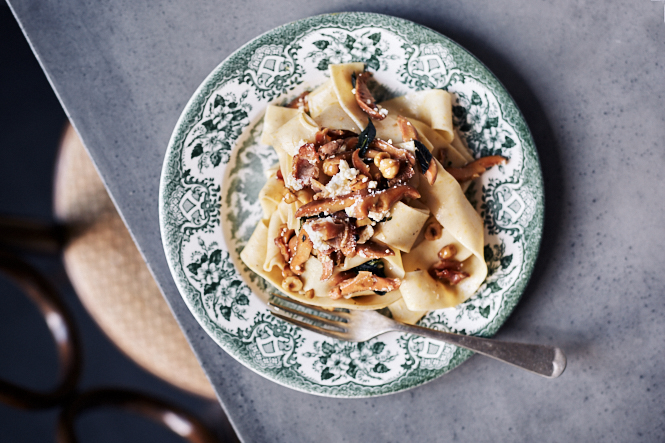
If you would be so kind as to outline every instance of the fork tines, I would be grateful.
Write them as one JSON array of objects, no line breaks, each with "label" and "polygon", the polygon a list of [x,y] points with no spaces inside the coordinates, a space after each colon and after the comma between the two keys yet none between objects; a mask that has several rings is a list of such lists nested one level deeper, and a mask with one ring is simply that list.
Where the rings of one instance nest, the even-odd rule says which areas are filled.
[{"label": "fork tines", "polygon": [[[334,338],[340,338],[347,333],[347,329],[343,326],[348,322],[348,318],[343,311],[331,311],[318,307],[305,304],[298,301],[275,293],[271,293],[272,298],[268,301],[271,314],[285,321],[315,332]],[[297,308],[288,307],[288,305],[291,305]]]}]

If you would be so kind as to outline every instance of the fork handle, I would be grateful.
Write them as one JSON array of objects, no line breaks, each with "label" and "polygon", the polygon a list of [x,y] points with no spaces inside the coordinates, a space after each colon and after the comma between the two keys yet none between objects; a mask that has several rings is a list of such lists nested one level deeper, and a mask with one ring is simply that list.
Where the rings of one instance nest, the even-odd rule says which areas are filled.
[{"label": "fork handle", "polygon": [[409,325],[396,322],[395,329],[402,332],[411,333],[465,348],[478,353],[513,365],[548,378],[559,377],[566,367],[566,357],[562,350],[558,347],[510,342],[505,342],[435,330],[413,325]]}]

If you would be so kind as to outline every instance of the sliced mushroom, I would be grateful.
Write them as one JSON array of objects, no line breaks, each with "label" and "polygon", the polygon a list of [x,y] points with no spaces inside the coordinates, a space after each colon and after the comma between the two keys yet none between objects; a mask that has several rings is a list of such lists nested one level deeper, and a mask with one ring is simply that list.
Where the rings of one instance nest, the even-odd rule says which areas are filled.
[{"label": "sliced mushroom", "polygon": [[313,244],[307,233],[304,229],[301,229],[297,237],[296,248],[295,253],[292,258],[290,264],[291,270],[297,275],[302,275],[304,271],[304,263],[308,260],[313,248]]},{"label": "sliced mushroom", "polygon": [[366,176],[370,176],[370,171],[368,165],[366,165],[360,157],[359,150],[354,150],[352,156],[352,162],[355,169],[356,169],[362,174]]},{"label": "sliced mushroom", "polygon": [[294,215],[298,218],[314,216],[323,213],[332,214],[351,206],[369,193],[366,189],[345,195],[332,198],[324,198],[313,201],[298,208]]},{"label": "sliced mushroom", "polygon": [[298,183],[299,183],[303,186],[309,186],[312,179],[318,178],[320,171],[319,166],[320,160],[319,160],[315,145],[311,143],[306,143],[300,147],[297,155],[293,159],[292,173]]},{"label": "sliced mushroom", "polygon": [[398,185],[378,192],[371,192],[367,189],[363,189],[349,194],[332,198],[324,198],[316,200],[302,206],[296,210],[295,216],[299,218],[302,217],[310,217],[323,213],[330,214],[347,209],[347,215],[358,219],[367,218],[370,211],[381,212],[389,210],[393,204],[405,197],[415,199],[421,197],[416,189],[408,185]]},{"label": "sliced mushroom", "polygon": [[403,198],[420,198],[420,195],[416,189],[408,185],[397,185],[381,191],[357,196],[353,202],[348,206],[347,214],[351,217],[362,219],[368,217],[370,211],[378,213],[388,211],[395,203]]},{"label": "sliced mushroom", "polygon": [[288,245],[290,240],[294,234],[294,230],[288,229],[287,225],[283,224],[280,228],[280,235],[274,239],[275,244],[279,247],[280,252],[286,263],[289,263],[291,256]]},{"label": "sliced mushroom", "polygon": [[370,145],[370,148],[376,149],[388,153],[392,157],[404,161],[408,161],[412,165],[416,165],[416,159],[413,153],[401,148],[399,148],[383,140],[378,139],[374,139]]},{"label": "sliced mushroom", "polygon": [[289,103],[286,107],[289,108],[302,109],[304,112],[309,113],[308,102],[308,96],[310,93],[309,91],[305,91]]},{"label": "sliced mushroom", "polygon": [[458,182],[462,182],[474,179],[478,177],[490,167],[501,164],[506,164],[508,160],[507,158],[500,156],[487,156],[474,161],[461,168],[446,168],[446,171],[452,175]]},{"label": "sliced mushroom", "polygon": [[326,241],[337,237],[343,234],[345,229],[345,223],[341,221],[325,219],[314,219],[306,222],[308,226],[312,231],[317,233],[321,238],[321,239]]},{"label": "sliced mushroom", "polygon": [[395,255],[394,251],[386,246],[377,243],[372,241],[368,241],[363,244],[356,245],[356,253],[361,257],[367,258],[374,259],[393,256]]},{"label": "sliced mushroom", "polygon": [[404,116],[400,115],[397,118],[397,122],[404,142],[408,142],[414,140],[418,140],[418,134],[416,129]]},{"label": "sliced mushroom", "polygon": [[322,270],[321,281],[328,280],[333,275],[334,265],[334,261],[332,257],[333,249],[329,249],[318,252],[318,258],[322,266]]},{"label": "sliced mushroom", "polygon": [[336,237],[327,242],[330,246],[336,250],[338,250],[345,256],[350,258],[356,256],[357,238],[356,225],[347,220],[344,222],[344,230]]},{"label": "sliced mushroom", "polygon": [[427,181],[430,185],[433,185],[436,180],[438,173],[438,168],[434,160],[431,160],[428,168],[424,175]]},{"label": "sliced mushroom", "polygon": [[461,270],[462,266],[462,263],[456,260],[448,259],[443,259],[432,266],[429,270],[430,275],[435,279],[449,283],[451,285],[456,285],[465,279],[469,277],[469,274]]},{"label": "sliced mushroom", "polygon": [[372,75],[369,71],[364,71],[357,76],[355,87],[355,95],[356,101],[361,109],[373,119],[378,120],[382,120],[386,117],[387,113],[384,109],[383,113],[378,106],[367,85],[367,81]]},{"label": "sliced mushroom", "polygon": [[345,139],[336,139],[322,145],[319,149],[319,155],[322,160],[339,153],[346,151],[346,143]]},{"label": "sliced mushroom", "polygon": [[387,278],[379,277],[367,271],[361,271],[355,277],[343,281],[330,291],[329,296],[333,299],[337,299],[349,296],[355,293],[367,291],[388,292],[394,291],[400,287],[401,281],[396,278]]},{"label": "sliced mushroom", "polygon": [[358,135],[351,131],[346,130],[323,128],[316,132],[315,141],[317,145],[323,145],[331,141],[339,139],[352,137]]},{"label": "sliced mushroom", "polygon": [[346,280],[350,279],[356,276],[357,275],[355,271],[342,271],[335,275],[328,283],[332,286],[336,286],[342,282]]}]

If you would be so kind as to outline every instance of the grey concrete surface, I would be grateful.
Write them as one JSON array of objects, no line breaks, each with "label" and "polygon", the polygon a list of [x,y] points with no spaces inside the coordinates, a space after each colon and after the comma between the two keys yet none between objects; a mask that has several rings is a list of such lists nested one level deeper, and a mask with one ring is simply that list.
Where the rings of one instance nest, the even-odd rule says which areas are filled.
[{"label": "grey concrete surface", "polygon": [[[663,203],[665,195],[665,27],[662,2],[643,1],[619,2],[569,0],[445,1],[312,1],[250,1],[233,3],[208,0],[169,1],[11,0],[11,5],[63,105],[78,130],[174,312],[218,392],[222,404],[244,442],[332,441],[337,442],[471,441],[476,442],[662,441],[665,437],[665,299]],[[521,108],[534,135],[543,166],[546,188],[546,221],[543,245],[534,276],[519,306],[498,335],[502,339],[559,344],[568,354],[568,368],[559,380],[546,380],[478,356],[433,382],[404,393],[367,400],[335,400],[298,393],[272,383],[247,370],[216,346],[190,315],[170,276],[160,241],[157,201],[160,170],[169,136],[185,103],[205,76],[232,51],[259,34],[284,23],[316,14],[348,10],[372,11],[403,17],[440,31],[469,49],[500,78]]]}]

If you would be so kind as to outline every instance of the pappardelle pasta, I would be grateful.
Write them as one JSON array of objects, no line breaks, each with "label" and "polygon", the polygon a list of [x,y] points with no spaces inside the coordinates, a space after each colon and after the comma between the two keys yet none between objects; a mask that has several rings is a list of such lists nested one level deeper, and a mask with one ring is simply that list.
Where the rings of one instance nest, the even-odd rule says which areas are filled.
[{"label": "pappardelle pasta", "polygon": [[314,90],[303,94],[286,106],[269,106],[265,115],[261,143],[274,147],[280,163],[267,172],[268,179],[259,196],[264,215],[241,254],[241,258],[248,267],[286,294],[302,302],[330,308],[365,309],[389,308],[395,319],[414,324],[428,311],[456,306],[475,294],[488,272],[483,256],[484,238],[483,221],[463,194],[468,183],[490,167],[506,161],[504,157],[492,156],[475,160],[453,126],[451,94],[439,89],[416,92],[377,104],[368,87],[371,76],[362,63],[329,65],[330,80]]}]

